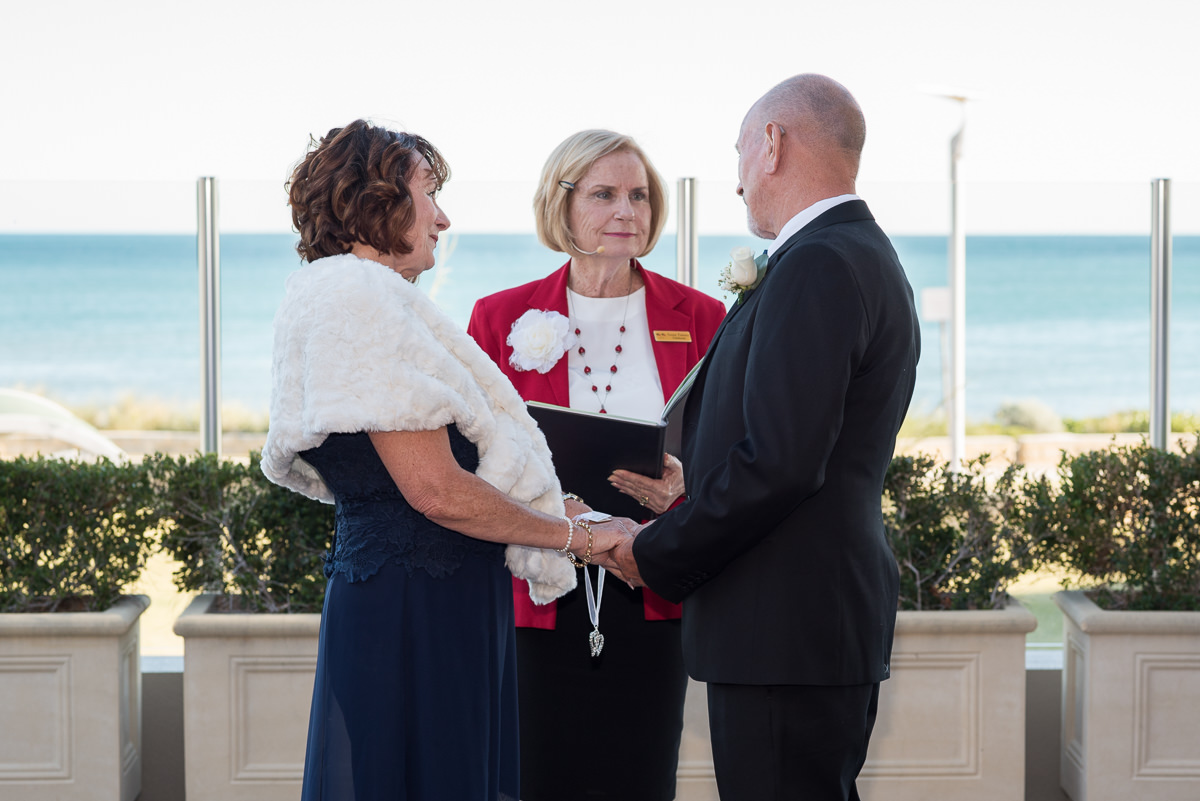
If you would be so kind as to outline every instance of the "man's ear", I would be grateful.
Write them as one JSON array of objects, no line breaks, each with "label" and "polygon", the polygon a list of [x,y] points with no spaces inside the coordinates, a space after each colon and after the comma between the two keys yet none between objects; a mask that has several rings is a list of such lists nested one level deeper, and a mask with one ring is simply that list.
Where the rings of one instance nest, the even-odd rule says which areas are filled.
[{"label": "man's ear", "polygon": [[778,171],[781,163],[781,149],[784,130],[777,122],[772,121],[767,123],[763,133],[766,139],[765,172],[769,174],[773,174]]}]

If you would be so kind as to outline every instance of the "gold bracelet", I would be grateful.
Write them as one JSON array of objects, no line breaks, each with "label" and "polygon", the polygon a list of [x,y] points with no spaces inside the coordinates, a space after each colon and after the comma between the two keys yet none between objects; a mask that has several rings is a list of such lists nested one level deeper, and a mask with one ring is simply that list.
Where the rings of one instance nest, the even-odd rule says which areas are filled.
[{"label": "gold bracelet", "polygon": [[586,549],[582,559],[572,559],[572,564],[578,568],[582,568],[591,563],[591,559],[594,540],[594,533],[589,522],[582,520],[577,520],[576,525],[587,531],[588,536]]},{"label": "gold bracelet", "polygon": [[570,555],[569,549],[572,543],[575,528],[575,524],[573,520],[565,515],[562,517],[568,524],[568,536],[565,545],[560,549],[556,549],[556,552],[562,553]]},{"label": "gold bracelet", "polygon": [[580,497],[572,493],[562,493],[562,499],[564,502],[568,500],[574,500],[582,505],[588,505]]}]

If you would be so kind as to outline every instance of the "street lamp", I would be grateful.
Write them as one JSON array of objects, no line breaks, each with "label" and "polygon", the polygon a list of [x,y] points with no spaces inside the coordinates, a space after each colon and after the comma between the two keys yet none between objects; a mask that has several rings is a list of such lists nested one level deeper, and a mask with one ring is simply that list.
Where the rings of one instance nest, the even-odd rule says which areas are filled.
[{"label": "street lamp", "polygon": [[930,89],[926,93],[958,102],[961,111],[960,126],[950,143],[951,221],[949,244],[948,313],[950,325],[949,370],[943,369],[943,403],[947,415],[951,470],[958,471],[965,459],[965,270],[965,180],[963,166],[964,140],[967,117],[967,101],[974,98],[962,90]]}]

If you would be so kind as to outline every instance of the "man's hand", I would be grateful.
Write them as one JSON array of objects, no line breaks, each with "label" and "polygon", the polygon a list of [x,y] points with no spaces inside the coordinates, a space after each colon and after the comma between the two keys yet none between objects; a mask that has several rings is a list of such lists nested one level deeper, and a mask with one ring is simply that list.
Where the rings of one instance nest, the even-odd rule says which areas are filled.
[{"label": "man's hand", "polygon": [[634,535],[626,539],[610,551],[606,552],[597,563],[604,567],[626,583],[631,587],[645,586],[634,558],[632,547],[634,539],[638,533],[653,523],[635,527],[632,533]]}]

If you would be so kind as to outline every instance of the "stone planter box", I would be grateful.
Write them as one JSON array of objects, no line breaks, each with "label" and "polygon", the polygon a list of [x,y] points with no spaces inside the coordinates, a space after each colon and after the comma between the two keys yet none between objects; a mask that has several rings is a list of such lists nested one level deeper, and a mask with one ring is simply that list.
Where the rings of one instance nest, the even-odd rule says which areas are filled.
[{"label": "stone planter box", "polygon": [[198,595],[175,623],[173,631],[184,639],[184,666],[183,685],[186,794],[188,801],[292,801],[299,796],[317,655],[320,614],[229,614],[209,612],[217,596]]},{"label": "stone planter box", "polygon": [[1101,610],[1080,591],[1058,592],[1054,597],[1064,616],[1064,651],[1061,732],[1061,786],[1074,801],[1123,801],[1152,798],[1156,801],[1195,801],[1200,798],[1200,612],[1113,612]]},{"label": "stone planter box", "polygon": [[104,612],[0,614],[0,798],[28,801],[70,801],[100,798],[133,801],[141,791],[142,765],[142,713],[139,618],[149,604],[148,597],[129,595]]},{"label": "stone planter box", "polygon": [[1036,618],[1013,598],[1005,610],[899,612],[889,680],[881,686],[880,707],[866,762],[857,784],[864,801],[927,801],[931,799],[970,799],[974,801],[1023,801],[1025,761],[1025,635],[1036,628]]},{"label": "stone planter box", "polygon": [[[320,625],[319,614],[271,615],[209,613],[216,596],[198,595],[176,622],[173,630],[185,640],[184,675],[184,756],[187,801],[293,801],[298,797],[302,776]],[[709,740],[705,685],[693,681],[689,686],[677,784],[678,801],[718,801]]]}]

